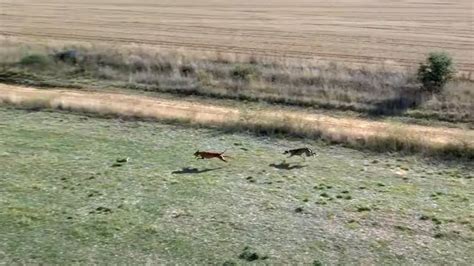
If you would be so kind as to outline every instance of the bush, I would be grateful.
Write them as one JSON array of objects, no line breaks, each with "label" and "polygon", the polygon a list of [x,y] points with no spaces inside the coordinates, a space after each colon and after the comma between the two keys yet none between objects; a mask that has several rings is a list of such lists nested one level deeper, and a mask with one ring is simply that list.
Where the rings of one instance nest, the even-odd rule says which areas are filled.
[{"label": "bush", "polygon": [[231,71],[231,76],[234,80],[243,81],[249,81],[254,78],[258,76],[258,71],[254,66],[242,65],[236,65]]},{"label": "bush", "polygon": [[51,58],[45,55],[36,54],[32,54],[24,57],[20,60],[20,64],[26,66],[44,67],[51,63]]},{"label": "bush", "polygon": [[80,53],[76,50],[72,49],[71,50],[67,50],[58,52],[53,55],[53,56],[56,60],[64,62],[64,63],[75,64],[78,62],[79,54]]},{"label": "bush", "polygon": [[422,83],[424,88],[429,91],[437,93],[441,91],[447,82],[452,78],[454,73],[454,69],[452,59],[447,53],[441,52],[434,52],[430,53],[425,63],[421,64],[418,70],[418,80]]}]

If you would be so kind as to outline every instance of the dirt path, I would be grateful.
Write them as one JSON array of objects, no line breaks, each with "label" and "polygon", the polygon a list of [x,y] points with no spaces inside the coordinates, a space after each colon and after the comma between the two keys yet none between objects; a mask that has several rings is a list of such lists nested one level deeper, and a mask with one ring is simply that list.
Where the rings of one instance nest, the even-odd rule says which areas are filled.
[{"label": "dirt path", "polygon": [[184,119],[194,123],[207,124],[240,123],[255,124],[288,123],[291,127],[319,130],[336,138],[349,138],[353,139],[373,137],[396,136],[402,140],[407,139],[415,139],[429,145],[445,145],[449,144],[474,146],[474,131],[455,128],[435,127],[391,123],[352,118],[337,118],[326,115],[282,110],[275,108],[267,108],[256,111],[244,111],[237,108],[217,106],[187,101],[168,100],[136,95],[130,95],[89,91],[55,90],[45,90],[19,86],[0,84],[0,102],[22,105],[55,108],[105,114],[116,114],[126,116],[163,119]]}]

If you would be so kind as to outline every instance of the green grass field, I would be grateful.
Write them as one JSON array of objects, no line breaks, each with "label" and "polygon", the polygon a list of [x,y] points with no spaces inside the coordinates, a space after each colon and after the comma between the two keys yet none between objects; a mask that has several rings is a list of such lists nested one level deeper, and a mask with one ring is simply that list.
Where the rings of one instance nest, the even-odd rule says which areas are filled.
[{"label": "green grass field", "polygon": [[[440,264],[468,265],[474,261],[474,244],[473,168],[453,161],[426,161],[420,157],[365,153],[336,146],[326,146],[314,141],[305,142],[240,134],[228,134],[208,129],[200,129],[140,121],[126,121],[89,117],[77,114],[17,110],[0,107],[0,264],[25,263],[68,264],[72,263],[129,264],[143,263],[218,264],[244,264],[250,261],[269,264]],[[192,155],[198,149],[227,150],[230,162],[196,160]],[[298,158],[285,159],[282,150],[307,145],[319,155],[305,160]],[[129,156],[130,161],[119,166],[115,160]]]}]

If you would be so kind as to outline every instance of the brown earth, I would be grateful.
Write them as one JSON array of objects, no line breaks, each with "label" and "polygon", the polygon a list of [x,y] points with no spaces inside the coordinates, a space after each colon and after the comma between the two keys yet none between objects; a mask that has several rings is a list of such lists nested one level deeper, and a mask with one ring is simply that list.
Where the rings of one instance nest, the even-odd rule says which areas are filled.
[{"label": "brown earth", "polygon": [[53,90],[43,90],[33,88],[0,84],[0,102],[22,105],[29,105],[105,114],[114,114],[123,116],[162,119],[184,119],[193,123],[209,125],[218,125],[226,123],[236,123],[243,121],[248,124],[270,124],[276,121],[290,124],[295,127],[303,127],[314,131],[319,130],[338,139],[345,138],[355,139],[373,137],[390,137],[395,136],[403,140],[409,139],[421,141],[426,145],[442,146],[447,144],[474,146],[474,131],[457,128],[433,127],[416,125],[398,124],[354,118],[337,118],[322,114],[313,114],[301,111],[290,111],[273,108],[262,108],[258,110],[242,110],[237,108],[220,106],[187,101],[181,101],[155,98],[137,95],[129,95],[114,93],[105,93],[90,91]]},{"label": "brown earth", "polygon": [[228,53],[279,56],[337,61],[349,64],[384,64],[398,66],[415,66],[429,51],[444,50],[452,54],[459,70],[466,72],[474,72],[474,36],[472,15],[473,9],[471,0],[422,0],[418,1],[368,0],[321,1],[303,0],[278,0],[269,2],[264,0],[243,1],[231,0],[224,1],[206,0],[197,1],[185,0],[161,1],[139,0],[101,0],[97,1],[47,0],[18,0],[14,1],[0,0],[0,36],[11,36],[24,38],[41,43],[57,40],[68,41],[111,42],[124,44],[139,43],[153,46]]}]

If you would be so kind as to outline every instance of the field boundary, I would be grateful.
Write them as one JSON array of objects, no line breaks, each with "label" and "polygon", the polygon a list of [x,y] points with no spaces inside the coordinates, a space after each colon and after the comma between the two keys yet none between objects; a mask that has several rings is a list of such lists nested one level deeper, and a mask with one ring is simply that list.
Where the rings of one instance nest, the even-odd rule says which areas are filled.
[{"label": "field boundary", "polygon": [[395,151],[418,152],[434,155],[448,155],[458,157],[474,158],[474,131],[452,128],[397,124],[353,118],[337,118],[321,114],[311,114],[302,112],[281,110],[274,108],[267,108],[256,111],[241,110],[237,108],[218,106],[191,102],[161,99],[136,95],[127,95],[115,93],[104,93],[89,91],[77,91],[62,89],[44,90],[27,87],[0,84],[0,103],[13,105],[18,107],[34,109],[55,109],[132,118],[153,119],[168,122],[176,122],[235,131],[252,131],[263,134],[280,134],[297,137],[307,137],[326,140],[331,143],[342,143],[354,147],[361,147],[379,151]]}]

